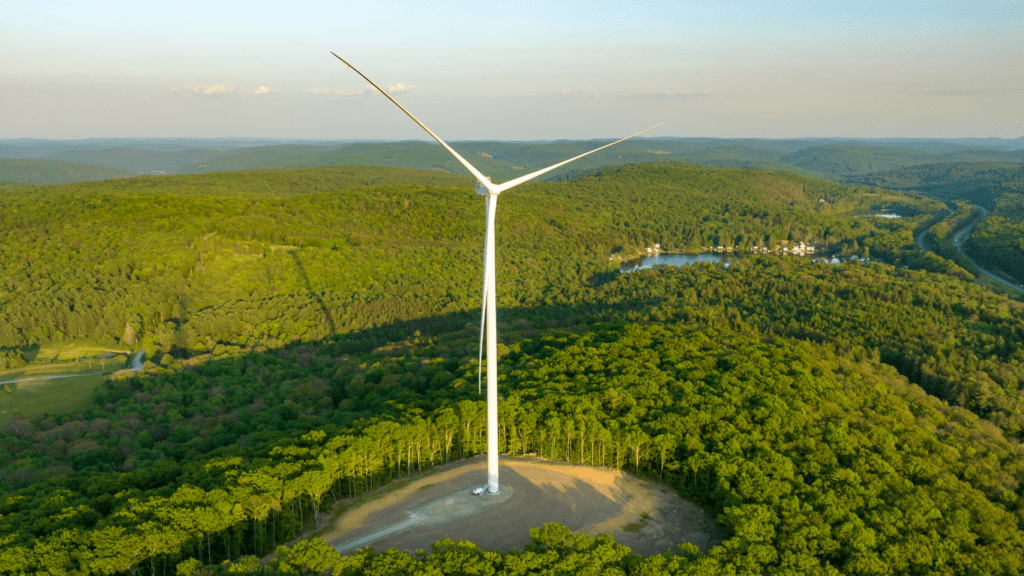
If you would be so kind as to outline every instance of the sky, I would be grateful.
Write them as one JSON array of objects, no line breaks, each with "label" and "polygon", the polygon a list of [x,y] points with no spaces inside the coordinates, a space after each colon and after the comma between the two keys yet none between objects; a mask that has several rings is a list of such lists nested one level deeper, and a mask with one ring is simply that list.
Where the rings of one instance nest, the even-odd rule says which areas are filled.
[{"label": "sky", "polygon": [[404,140],[430,138],[397,108],[329,53],[333,50],[383,88],[445,140],[535,140],[621,137],[664,121],[647,136],[749,138],[847,137],[1014,138],[1024,136],[1024,2],[878,1],[700,1],[634,2],[627,0],[480,2],[448,1],[249,1],[245,2],[0,0],[0,138],[189,137]]}]

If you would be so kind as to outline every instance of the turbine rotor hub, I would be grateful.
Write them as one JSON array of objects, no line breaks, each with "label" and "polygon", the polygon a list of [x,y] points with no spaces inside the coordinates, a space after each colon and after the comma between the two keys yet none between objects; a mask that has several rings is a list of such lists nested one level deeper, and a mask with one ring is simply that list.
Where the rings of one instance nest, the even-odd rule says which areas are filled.
[{"label": "turbine rotor hub", "polygon": [[[496,196],[499,194],[492,191],[487,188],[483,183],[477,182],[475,191],[477,195],[484,196],[484,197],[491,196]],[[488,183],[491,181],[487,178]]]}]

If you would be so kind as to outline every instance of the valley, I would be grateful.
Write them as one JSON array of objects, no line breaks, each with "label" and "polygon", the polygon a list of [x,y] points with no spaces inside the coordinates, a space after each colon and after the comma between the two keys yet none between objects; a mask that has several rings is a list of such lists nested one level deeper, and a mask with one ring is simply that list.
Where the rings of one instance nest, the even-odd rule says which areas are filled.
[{"label": "valley", "polygon": [[[662,161],[600,167],[572,178],[526,185],[506,198],[497,224],[502,454],[587,466],[661,482],[714,517],[722,540],[708,550],[681,541],[674,554],[642,556],[606,537],[585,536],[552,524],[519,536],[523,547],[500,553],[442,540],[427,554],[360,551],[337,557],[316,537],[278,547],[318,528],[320,519],[393,481],[482,453],[483,402],[476,389],[482,208],[466,178],[435,170],[347,166],[262,170],[118,179],[5,190],[0,198],[0,349],[6,362],[33,362],[32,350],[88,340],[112,350],[145,350],[144,369],[101,381],[72,410],[58,406],[10,414],[0,433],[0,574],[72,571],[109,574],[246,564],[264,556],[278,570],[424,570],[448,561],[485,563],[499,571],[530,562],[580,562],[672,573],[869,573],[880,565],[895,573],[1018,573],[1023,542],[1024,304],[974,282],[974,275],[951,258],[920,248],[914,237],[928,230],[953,244],[972,208],[913,192],[828,181],[786,172]],[[618,259],[657,244],[675,247],[734,246],[737,256],[728,267],[709,263],[620,274]],[[751,250],[801,242],[818,246],[823,256],[871,258],[872,263],[832,265]],[[900,212],[899,219],[858,217],[884,210]]]},{"label": "valley", "polygon": [[588,2],[399,2],[171,3],[5,2],[0,120],[0,576],[1019,576],[1024,574],[1024,117],[1020,114],[1024,7],[1020,2]]}]

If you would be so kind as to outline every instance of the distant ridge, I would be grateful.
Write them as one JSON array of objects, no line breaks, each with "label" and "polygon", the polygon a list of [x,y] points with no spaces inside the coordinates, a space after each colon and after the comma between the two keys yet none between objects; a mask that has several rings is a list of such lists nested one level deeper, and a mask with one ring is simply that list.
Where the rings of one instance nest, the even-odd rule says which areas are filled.
[{"label": "distant ridge", "polygon": [[21,159],[13,160],[0,158],[0,180],[5,181],[24,183],[65,183],[126,177],[135,175],[128,172],[101,166],[97,166],[50,160],[41,160]]},{"label": "distant ridge", "polygon": [[[274,139],[264,138],[97,138],[67,141],[35,139],[0,140],[0,158],[57,161],[101,167],[132,174],[190,174],[222,171],[339,166],[384,166],[465,173],[436,143],[419,140],[391,141]],[[868,139],[846,138],[758,139],[695,138],[643,138],[583,159],[577,166],[563,168],[541,177],[546,180],[564,180],[600,167],[667,160],[750,169],[785,170],[810,177],[839,181],[850,176],[899,169],[907,166],[945,162],[997,162],[1016,165],[1024,161],[1024,139]],[[481,141],[459,141],[451,143],[460,154],[471,157],[498,180],[509,180],[578,153],[604,139],[523,142]]]}]

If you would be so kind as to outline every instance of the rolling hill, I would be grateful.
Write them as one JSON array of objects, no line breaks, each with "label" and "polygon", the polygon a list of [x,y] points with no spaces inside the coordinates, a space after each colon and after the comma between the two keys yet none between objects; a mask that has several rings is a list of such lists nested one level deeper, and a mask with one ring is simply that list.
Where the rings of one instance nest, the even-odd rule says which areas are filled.
[{"label": "rolling hill", "polygon": [[24,183],[63,183],[116,178],[121,178],[134,175],[128,172],[107,167],[60,161],[20,159],[13,160],[0,158],[0,180]]},{"label": "rolling hill", "polygon": [[989,162],[972,162],[950,163],[946,162],[920,165],[868,174],[851,175],[845,178],[845,182],[902,190],[914,190],[935,198],[945,200],[959,199],[971,201],[993,209],[998,198],[1004,194],[1024,192],[1024,166]]},{"label": "rolling hill", "polygon": [[[677,556],[637,557],[608,539],[574,536],[558,526],[538,527],[529,548],[504,555],[442,540],[424,555],[360,552],[342,559],[314,539],[276,548],[319,527],[312,517],[439,464],[480,453],[481,404],[476,388],[482,207],[467,178],[441,171],[345,166],[148,177],[13,189],[0,196],[0,345],[6,354],[53,340],[93,337],[107,344],[146,349],[150,364],[137,375],[104,383],[80,413],[15,414],[0,433],[0,574],[253,571],[261,556],[278,551],[265,570],[349,573],[448,571],[454,566],[529,573],[530,566],[626,573],[780,573],[1018,574],[1024,540],[1023,399],[1024,305],[949,273],[949,263],[915,248],[914,231],[945,213],[943,204],[920,195],[824,181],[793,174],[662,161],[599,168],[566,181],[527,184],[505,197],[497,221],[503,449],[584,465],[603,465],[665,482],[720,521],[723,543],[706,554],[684,543]],[[832,265],[792,256],[753,256],[719,264],[619,274],[618,262],[658,243],[667,248],[729,243],[738,248],[798,240],[816,243],[827,254],[870,256],[875,262]],[[903,219],[864,218],[888,207]]]}]

